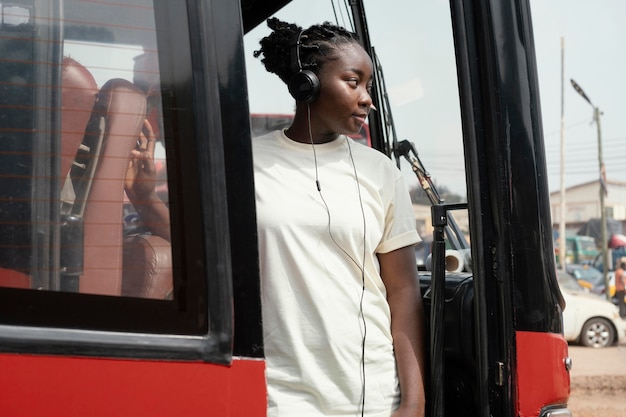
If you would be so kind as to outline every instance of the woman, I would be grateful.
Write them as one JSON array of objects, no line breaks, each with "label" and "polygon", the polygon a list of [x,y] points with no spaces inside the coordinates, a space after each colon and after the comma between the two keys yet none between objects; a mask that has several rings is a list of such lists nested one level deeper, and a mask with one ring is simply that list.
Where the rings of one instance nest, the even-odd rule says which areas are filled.
[{"label": "woman", "polygon": [[296,100],[296,111],[291,127],[253,140],[262,292],[262,305],[268,390],[268,416],[290,417],[329,416],[411,417],[424,415],[423,360],[423,312],[417,279],[413,245],[419,241],[409,195],[401,173],[389,159],[379,152],[358,144],[347,137],[361,129],[372,106],[370,94],[373,75],[372,62],[353,34],[331,24],[315,25],[305,30],[271,18],[267,24],[274,32],[261,40],[261,49],[255,52],[267,69],[285,81]]}]

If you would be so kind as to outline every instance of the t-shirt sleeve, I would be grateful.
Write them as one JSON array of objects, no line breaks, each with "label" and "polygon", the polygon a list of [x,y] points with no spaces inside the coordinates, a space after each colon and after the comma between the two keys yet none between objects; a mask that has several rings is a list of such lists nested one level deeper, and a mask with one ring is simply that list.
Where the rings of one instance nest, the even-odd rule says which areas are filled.
[{"label": "t-shirt sleeve", "polygon": [[421,241],[421,239],[416,229],[415,218],[407,186],[401,173],[395,179],[391,197],[385,219],[385,224],[384,233],[380,243],[376,250],[377,253],[387,253],[400,248],[413,245]]}]

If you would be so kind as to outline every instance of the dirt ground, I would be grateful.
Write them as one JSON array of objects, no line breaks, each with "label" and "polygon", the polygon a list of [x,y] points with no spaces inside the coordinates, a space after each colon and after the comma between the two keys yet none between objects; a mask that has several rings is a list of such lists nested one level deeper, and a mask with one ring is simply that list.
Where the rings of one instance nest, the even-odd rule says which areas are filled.
[{"label": "dirt ground", "polygon": [[572,412],[574,417],[626,417],[626,341],[618,346],[601,349],[586,348],[573,345],[569,345],[569,354],[573,361],[573,367],[571,373],[571,393],[569,403],[569,408]]}]

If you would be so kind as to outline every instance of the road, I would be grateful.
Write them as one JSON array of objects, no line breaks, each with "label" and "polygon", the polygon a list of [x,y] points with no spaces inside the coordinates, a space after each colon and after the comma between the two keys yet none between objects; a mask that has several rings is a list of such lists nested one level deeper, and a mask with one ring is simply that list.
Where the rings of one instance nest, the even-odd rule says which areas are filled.
[{"label": "road", "polygon": [[586,376],[613,375],[626,376],[626,340],[617,346],[601,349],[588,348],[574,345],[569,345],[569,353],[573,363],[571,374],[571,378]]},{"label": "road", "polygon": [[571,391],[569,407],[575,417],[626,417],[626,340],[619,345],[601,349],[587,348],[573,345],[569,345],[569,354],[573,362],[571,373]]}]

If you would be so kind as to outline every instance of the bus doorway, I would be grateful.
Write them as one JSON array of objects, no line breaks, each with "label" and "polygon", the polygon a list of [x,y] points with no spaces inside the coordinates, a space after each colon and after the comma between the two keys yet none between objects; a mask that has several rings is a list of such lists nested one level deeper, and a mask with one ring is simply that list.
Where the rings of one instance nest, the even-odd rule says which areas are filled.
[{"label": "bus doorway", "polygon": [[[333,11],[336,2],[225,0],[138,0],[115,2],[17,0],[0,4],[0,89],[0,228],[0,366],[1,408],[9,416],[113,415],[264,416],[267,411],[251,147],[251,113],[290,114],[294,103],[269,95],[249,62],[266,18],[285,15],[304,26],[311,20],[331,20],[357,31],[381,67],[375,90],[377,112],[369,119],[369,145],[395,160],[416,186],[462,178],[458,193],[466,196],[467,228],[460,228],[467,242],[464,271],[446,271],[441,251],[432,254],[430,270],[420,270],[419,281],[429,314],[431,356],[430,416],[568,416],[569,381],[567,346],[561,335],[561,298],[556,284],[532,30],[528,0],[476,0],[422,5],[417,16],[399,16],[403,8],[353,2]],[[454,245],[448,228],[457,208],[435,198],[432,211],[433,245]],[[403,139],[413,143],[422,164],[414,171],[414,155],[400,153]],[[154,169],[154,177],[136,169],[129,182],[129,167]],[[391,44],[382,34],[393,29],[401,31]],[[392,56],[401,56],[408,64],[389,64]],[[150,192],[132,195],[142,183]],[[396,91],[390,79],[403,78]]]}]

